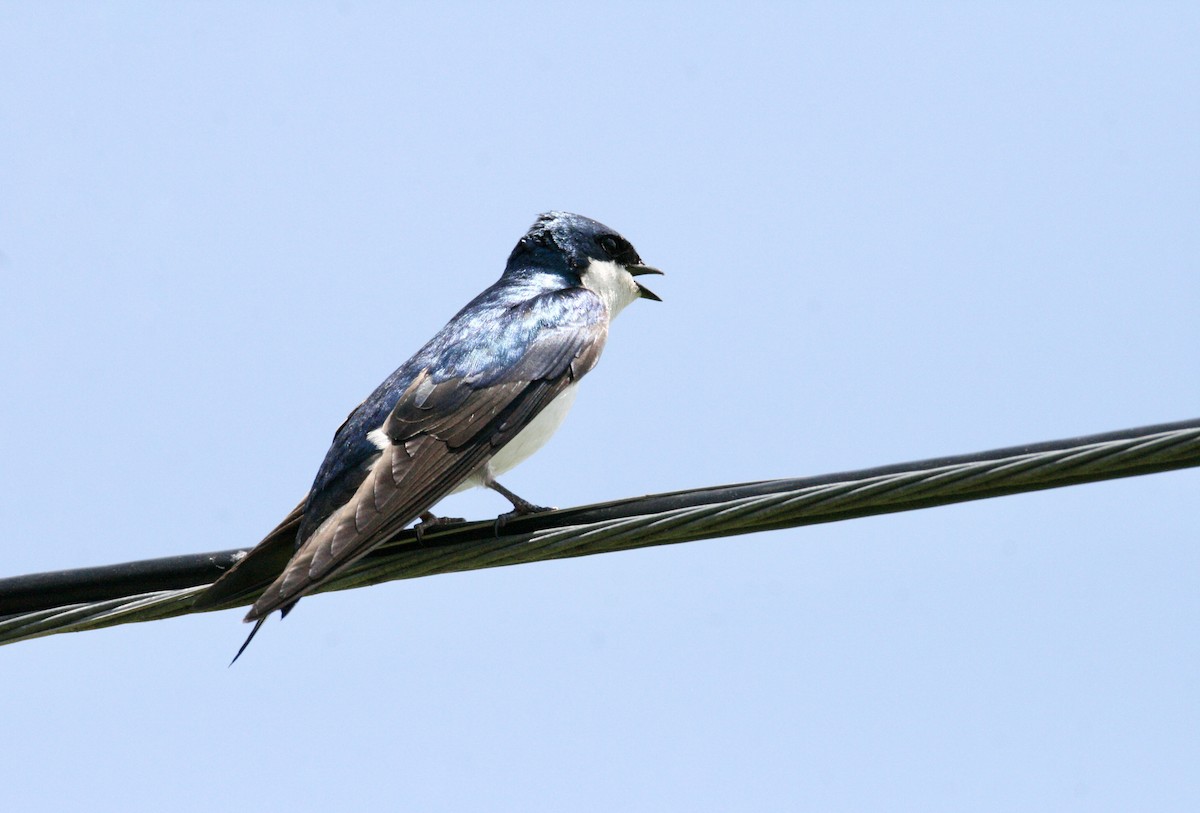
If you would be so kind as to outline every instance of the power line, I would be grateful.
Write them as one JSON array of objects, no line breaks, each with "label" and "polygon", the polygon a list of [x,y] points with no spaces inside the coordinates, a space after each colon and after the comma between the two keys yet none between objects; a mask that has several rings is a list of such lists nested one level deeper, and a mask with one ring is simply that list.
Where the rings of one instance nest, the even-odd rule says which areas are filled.
[{"label": "power line", "polygon": [[[323,590],[340,590],[399,579],[601,553],[800,526],[1196,466],[1200,466],[1200,419],[816,477],[767,481],[667,493],[557,511],[513,520],[498,532],[493,521],[471,523],[439,530],[418,540],[413,530],[404,531],[326,585]],[[0,644],[41,636],[188,614],[195,597],[244,554],[244,550],[227,551],[0,579]],[[250,603],[254,590],[230,598],[216,609]],[[269,572],[262,574],[260,588],[274,576]]]}]

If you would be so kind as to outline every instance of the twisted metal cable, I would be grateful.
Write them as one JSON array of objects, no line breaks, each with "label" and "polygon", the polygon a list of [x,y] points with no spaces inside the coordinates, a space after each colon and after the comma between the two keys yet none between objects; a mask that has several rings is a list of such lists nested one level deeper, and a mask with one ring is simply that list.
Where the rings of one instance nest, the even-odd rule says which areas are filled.
[{"label": "twisted metal cable", "polygon": [[[1189,467],[1200,466],[1200,419],[1086,437],[819,477],[769,481],[656,495],[541,514],[515,520],[498,530],[492,521],[455,526],[418,537],[406,530],[323,587],[321,591],[347,589],[398,579],[580,556],[786,528]],[[224,552],[0,580],[0,644],[60,633],[189,614],[192,600],[244,552]],[[222,606],[248,604],[254,596],[244,596]],[[58,597],[94,596],[67,604]]]}]

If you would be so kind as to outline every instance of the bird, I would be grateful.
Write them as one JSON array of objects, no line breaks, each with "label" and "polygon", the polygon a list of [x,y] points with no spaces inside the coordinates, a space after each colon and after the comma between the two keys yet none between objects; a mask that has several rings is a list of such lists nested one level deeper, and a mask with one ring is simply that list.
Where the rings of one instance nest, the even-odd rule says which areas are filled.
[{"label": "bird", "polygon": [[279,573],[255,600],[244,620],[256,624],[233,660],[240,657],[268,616],[277,609],[285,617],[300,600],[411,523],[438,524],[430,509],[448,494],[483,485],[507,497],[514,509],[498,519],[546,510],[504,488],[496,479],[533,454],[556,432],[574,401],[578,383],[598,363],[613,318],[636,299],[662,300],[636,278],[664,272],[645,264],[628,239],[598,221],[570,212],[552,211],[539,215],[511,252],[500,278],[461,309],[439,332],[388,377],[340,425],[306,497],[258,546],[196,598],[193,609],[212,608],[243,592],[248,584],[265,582],[261,570],[291,552]]}]

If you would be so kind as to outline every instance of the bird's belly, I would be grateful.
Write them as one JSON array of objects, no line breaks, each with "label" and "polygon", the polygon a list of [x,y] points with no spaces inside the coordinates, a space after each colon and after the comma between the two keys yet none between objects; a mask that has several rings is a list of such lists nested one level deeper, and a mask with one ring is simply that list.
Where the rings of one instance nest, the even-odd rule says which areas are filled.
[{"label": "bird's belly", "polygon": [[493,456],[482,470],[474,474],[455,489],[454,493],[485,484],[489,480],[509,471],[541,448],[561,425],[575,399],[578,382],[569,385],[552,401],[522,430]]}]

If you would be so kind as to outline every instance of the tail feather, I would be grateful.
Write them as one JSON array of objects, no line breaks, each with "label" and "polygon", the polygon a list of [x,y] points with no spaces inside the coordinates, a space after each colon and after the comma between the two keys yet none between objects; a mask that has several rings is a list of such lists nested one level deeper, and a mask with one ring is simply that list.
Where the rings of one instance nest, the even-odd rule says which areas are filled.
[{"label": "tail feather", "polygon": [[267,618],[264,617],[259,619],[256,623],[246,639],[237,652],[235,656],[230,662],[229,667],[232,667],[234,663],[238,660],[249,645]]}]

